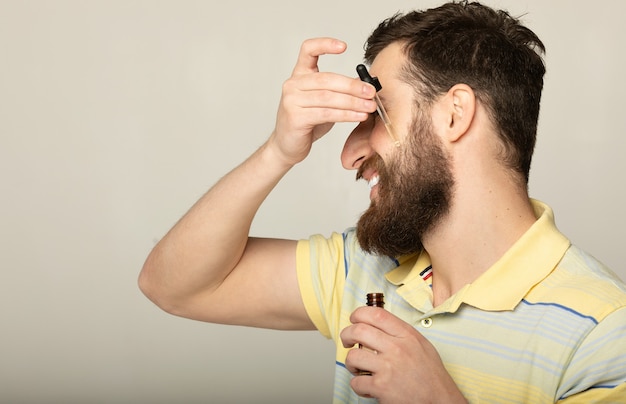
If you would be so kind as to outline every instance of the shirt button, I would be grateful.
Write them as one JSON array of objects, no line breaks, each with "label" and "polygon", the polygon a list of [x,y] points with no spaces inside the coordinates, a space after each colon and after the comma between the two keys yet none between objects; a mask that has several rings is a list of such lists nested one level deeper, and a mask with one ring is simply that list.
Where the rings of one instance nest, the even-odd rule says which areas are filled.
[{"label": "shirt button", "polygon": [[425,318],[421,320],[421,324],[424,328],[428,328],[431,327],[433,322],[431,318]]}]

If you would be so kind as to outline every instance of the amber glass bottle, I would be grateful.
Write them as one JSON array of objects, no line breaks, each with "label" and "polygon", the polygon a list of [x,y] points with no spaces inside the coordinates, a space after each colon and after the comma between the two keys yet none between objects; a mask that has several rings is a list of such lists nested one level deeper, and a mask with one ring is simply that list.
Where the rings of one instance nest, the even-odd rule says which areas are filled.
[{"label": "amber glass bottle", "polygon": [[[367,306],[384,308],[384,293],[368,293],[366,297],[367,298],[366,302]],[[364,370],[359,370],[359,375],[372,375],[372,372]],[[357,346],[361,349],[370,349],[365,347],[360,344]],[[377,351],[371,350],[375,353]]]}]

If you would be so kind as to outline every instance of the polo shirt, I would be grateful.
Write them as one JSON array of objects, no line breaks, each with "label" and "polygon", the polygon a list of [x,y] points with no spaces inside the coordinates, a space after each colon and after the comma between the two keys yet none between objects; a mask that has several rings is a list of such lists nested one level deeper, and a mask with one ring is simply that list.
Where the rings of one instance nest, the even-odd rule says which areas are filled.
[{"label": "polo shirt", "polygon": [[365,253],[359,246],[354,227],[341,234],[334,233],[328,238],[318,235],[299,241],[297,249],[297,269],[299,286],[308,315],[321,333],[336,343],[334,403],[376,402],[356,396],[349,384],[352,376],[344,364],[348,349],[344,349],[339,334],[349,323],[350,314],[365,303],[367,293],[382,292],[385,296],[385,309],[412,325],[434,345],[448,371],[468,401],[486,403],[584,403],[597,402],[626,403],[626,285],[604,265],[571,243],[556,227],[551,207],[532,199],[537,220],[524,235],[491,267],[472,283],[467,285],[437,307],[433,307],[431,265],[427,252],[397,259]]}]

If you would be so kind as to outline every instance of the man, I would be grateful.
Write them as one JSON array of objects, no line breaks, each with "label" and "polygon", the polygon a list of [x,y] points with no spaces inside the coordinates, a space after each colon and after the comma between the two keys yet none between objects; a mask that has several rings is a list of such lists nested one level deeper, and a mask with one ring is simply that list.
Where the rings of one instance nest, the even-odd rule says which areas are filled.
[{"label": "man", "polygon": [[[361,396],[386,403],[454,402],[626,402],[626,287],[607,268],[569,242],[555,227],[550,207],[528,197],[527,182],[536,133],[544,71],[541,40],[509,15],[475,3],[449,3],[435,9],[395,16],[383,22],[368,39],[365,58],[382,85],[379,95],[393,127],[387,127],[376,114],[375,87],[358,79],[318,71],[317,62],[320,55],[342,53],[347,45],[332,38],[305,40],[292,75],[284,84],[275,130],[264,145],[204,195],[155,247],[141,272],[140,286],[150,299],[172,314],[210,322],[282,329],[316,329],[337,342],[337,360],[334,402],[357,402]],[[286,172],[308,155],[314,141],[327,133],[335,122],[359,122],[344,145],[341,164],[371,184],[371,205],[354,228],[326,239],[317,235],[302,241],[254,238],[247,235],[257,209]],[[384,292],[386,309],[363,306],[367,292]],[[360,375],[359,369],[371,371],[371,375]]]}]

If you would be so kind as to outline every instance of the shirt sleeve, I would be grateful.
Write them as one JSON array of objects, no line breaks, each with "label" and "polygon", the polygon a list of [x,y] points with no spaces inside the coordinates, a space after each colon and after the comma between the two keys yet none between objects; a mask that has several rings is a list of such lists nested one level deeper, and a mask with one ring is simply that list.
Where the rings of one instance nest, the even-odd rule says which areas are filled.
[{"label": "shirt sleeve", "polygon": [[626,307],[622,307],[599,321],[596,327],[590,332],[572,358],[564,374],[562,385],[566,391],[560,395],[559,403],[567,404],[584,403],[626,403]]},{"label": "shirt sleeve", "polygon": [[297,273],[300,290],[307,313],[321,334],[328,338],[334,339],[338,336],[342,297],[342,293],[345,283],[345,269],[344,234],[334,233],[328,238],[318,235],[313,236],[307,240],[298,241],[297,254]]}]

